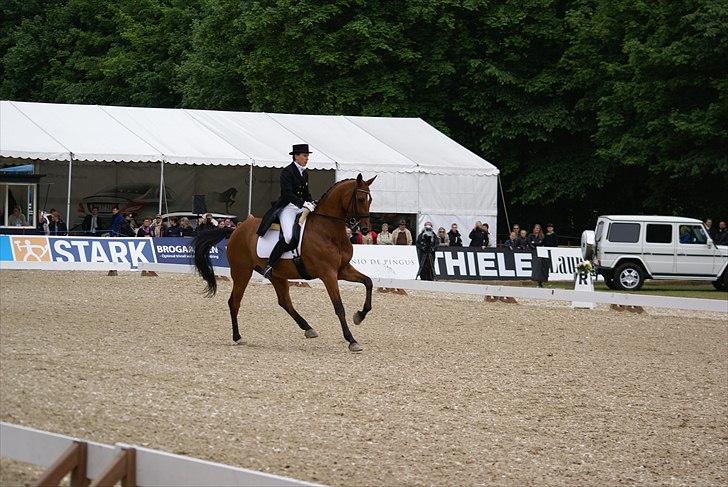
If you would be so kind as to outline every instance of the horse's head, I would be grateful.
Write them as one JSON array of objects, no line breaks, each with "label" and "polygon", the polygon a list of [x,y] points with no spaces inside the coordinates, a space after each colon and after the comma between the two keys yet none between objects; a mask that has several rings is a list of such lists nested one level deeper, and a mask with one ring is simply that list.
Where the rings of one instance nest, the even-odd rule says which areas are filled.
[{"label": "horse's head", "polygon": [[333,218],[344,222],[351,227],[359,226],[372,228],[369,217],[371,198],[369,187],[376,178],[365,181],[360,173],[356,179],[349,179],[340,181],[335,184],[321,198],[316,209],[316,214]]},{"label": "horse's head", "polygon": [[346,202],[347,216],[354,224],[353,226],[365,227],[371,229],[370,214],[370,206],[372,200],[369,187],[375,180],[376,176],[371,179],[364,181],[361,172],[357,177],[353,188],[351,191],[350,201]]}]

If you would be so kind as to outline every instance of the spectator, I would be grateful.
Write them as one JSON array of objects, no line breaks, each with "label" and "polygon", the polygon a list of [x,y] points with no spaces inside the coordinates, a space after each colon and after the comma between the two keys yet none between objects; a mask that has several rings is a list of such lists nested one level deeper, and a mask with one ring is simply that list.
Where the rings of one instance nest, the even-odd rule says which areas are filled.
[{"label": "spectator", "polygon": [[708,232],[709,237],[715,242],[717,237],[717,232],[716,228],[712,226],[712,219],[708,218],[709,219],[706,219],[704,223],[706,228]]},{"label": "spectator", "polygon": [[49,235],[50,215],[44,211],[41,211],[38,221],[37,230],[45,235]]},{"label": "spectator", "polygon": [[469,235],[470,243],[469,247],[475,247],[484,249],[488,244],[488,235],[486,230],[481,221],[476,221],[475,226]]},{"label": "spectator", "polygon": [[515,231],[511,231],[513,232],[510,232],[509,239],[507,239],[504,243],[504,247],[505,247],[512,251],[518,250],[520,241]]},{"label": "spectator", "polygon": [[540,224],[535,224],[532,232],[528,237],[528,243],[530,249],[534,249],[538,247],[543,245],[544,235]]},{"label": "spectator", "polygon": [[377,237],[377,245],[392,245],[393,243],[392,239],[392,235],[389,231],[388,223],[382,223],[381,230]]},{"label": "spectator", "polygon": [[448,234],[445,230],[443,226],[438,229],[437,240],[437,246],[440,247],[449,246],[450,244],[450,240]]},{"label": "spectator", "polygon": [[94,206],[91,210],[91,214],[86,215],[82,223],[82,229],[85,234],[89,236],[99,236],[100,232],[101,224],[100,219],[98,215],[99,211],[98,207]]},{"label": "spectator", "polygon": [[227,228],[235,228],[236,226],[230,218],[225,218],[224,221],[224,226]]},{"label": "spectator", "polygon": [[557,247],[558,243],[557,236],[555,232],[553,223],[547,223],[546,227],[547,231],[545,235],[544,234],[543,245],[546,247]]},{"label": "spectator", "polygon": [[167,235],[165,236],[172,237],[182,237],[182,230],[178,223],[178,218],[173,216],[169,218],[169,225],[167,228]]},{"label": "spectator", "polygon": [[138,237],[154,237],[154,229],[150,218],[145,218],[143,221],[143,225],[137,230],[136,235]]},{"label": "spectator", "polygon": [[423,231],[417,236],[416,243],[420,264],[420,270],[419,277],[423,280],[434,280],[434,271],[433,267],[435,250],[437,246],[438,237],[433,231],[431,222],[426,222]]},{"label": "spectator", "polygon": [[485,247],[488,247],[490,244],[489,223],[484,223],[483,226],[486,235],[485,238],[484,243]]},{"label": "spectator", "polygon": [[357,236],[357,243],[362,244],[368,245],[372,245],[377,244],[377,235],[374,231],[370,231],[368,227],[362,227],[361,232]]},{"label": "spectator", "polygon": [[724,245],[728,246],[728,229],[725,221],[720,221],[716,238],[717,245]]},{"label": "spectator", "polygon": [[62,219],[59,212],[52,208],[48,227],[49,235],[56,236],[62,236],[67,235],[67,228],[66,224]]},{"label": "spectator", "polygon": [[192,237],[195,235],[195,231],[190,224],[188,217],[182,217],[180,220],[180,229],[182,237]]},{"label": "spectator", "polygon": [[8,219],[8,226],[28,226],[28,222],[25,216],[21,211],[20,207],[14,206],[11,214]]},{"label": "spectator", "polygon": [[680,240],[679,238],[680,243],[687,244],[691,243],[691,236],[688,227],[685,225],[681,226],[680,226],[679,230],[680,236]]},{"label": "spectator", "polygon": [[207,230],[211,230],[216,228],[217,226],[216,222],[214,222],[211,213],[207,213],[197,227],[197,234]]},{"label": "spectator", "polygon": [[120,212],[118,206],[114,205],[112,208],[112,218],[110,228],[110,237],[117,237],[121,236],[120,230],[123,222],[125,221],[124,216]]},{"label": "spectator", "polygon": [[[135,227],[136,225],[132,214],[130,213],[125,216],[122,220],[122,222],[117,236],[122,237],[136,237],[136,231]],[[134,223],[134,226],[131,224]]]},{"label": "spectator", "polygon": [[152,225],[153,237],[167,237],[167,226],[162,220],[162,214],[157,214],[155,220]]},{"label": "spectator", "polygon": [[412,236],[410,230],[406,227],[406,223],[404,219],[399,222],[398,228],[392,232],[392,240],[395,245],[412,245],[413,241]]},{"label": "spectator", "polygon": [[462,237],[458,229],[458,225],[455,223],[453,223],[449,232],[448,231],[449,245],[455,247],[462,247],[463,245],[462,241]]},{"label": "spectator", "polygon": [[527,234],[527,232],[524,228],[523,230],[520,230],[520,234],[519,234],[517,250],[530,250],[529,242]]},{"label": "spectator", "polygon": [[516,234],[520,239],[520,230],[521,232],[520,226],[518,223],[514,223],[514,224],[512,227],[512,231],[516,233]]},{"label": "spectator", "polygon": [[133,213],[128,213],[126,217],[126,221],[128,222],[129,226],[132,230],[132,235],[129,236],[135,236],[139,226],[136,221],[134,216]]}]

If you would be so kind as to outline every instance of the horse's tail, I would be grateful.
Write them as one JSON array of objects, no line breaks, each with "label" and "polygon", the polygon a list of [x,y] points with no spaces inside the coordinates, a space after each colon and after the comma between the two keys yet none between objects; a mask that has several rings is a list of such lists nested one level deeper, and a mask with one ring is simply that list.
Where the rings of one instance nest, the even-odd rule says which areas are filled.
[{"label": "horse's tail", "polygon": [[230,235],[234,229],[230,228],[217,228],[199,233],[195,238],[193,242],[195,266],[201,277],[205,280],[207,284],[205,292],[208,297],[215,296],[217,289],[217,284],[212,264],[210,260],[209,253],[210,249],[222,240]]}]

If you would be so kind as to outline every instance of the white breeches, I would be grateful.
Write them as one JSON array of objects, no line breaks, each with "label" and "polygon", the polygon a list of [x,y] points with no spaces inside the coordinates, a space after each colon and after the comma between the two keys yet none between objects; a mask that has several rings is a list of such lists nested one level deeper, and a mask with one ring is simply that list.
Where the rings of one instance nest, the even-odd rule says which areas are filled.
[{"label": "white breeches", "polygon": [[286,207],[283,208],[279,216],[280,223],[284,238],[286,243],[290,243],[292,238],[293,228],[294,223],[295,225],[296,215],[302,210],[290,202]]}]

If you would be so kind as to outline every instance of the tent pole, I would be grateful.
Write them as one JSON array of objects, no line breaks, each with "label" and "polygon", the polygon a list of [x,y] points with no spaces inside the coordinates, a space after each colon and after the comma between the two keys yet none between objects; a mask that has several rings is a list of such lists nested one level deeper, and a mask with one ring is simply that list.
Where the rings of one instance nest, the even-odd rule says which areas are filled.
[{"label": "tent pole", "polygon": [[160,167],[160,184],[159,195],[158,214],[162,214],[163,199],[164,191],[164,159],[162,159]]},{"label": "tent pole", "polygon": [[67,201],[66,224],[70,230],[71,195],[71,191],[72,165],[74,158],[72,153],[70,153],[70,156],[68,168],[68,174],[67,197]]},{"label": "tent pole", "polygon": [[[505,214],[507,223],[507,232],[510,232],[511,227],[508,215],[504,193],[499,173],[498,176],[498,186],[500,189],[501,196]],[[496,237],[497,235],[497,228],[496,230]]]},{"label": "tent pole", "polygon": [[252,181],[253,175],[253,162],[252,160],[250,165],[249,172],[249,181],[248,202],[248,215],[252,215],[252,187],[253,179]]}]

